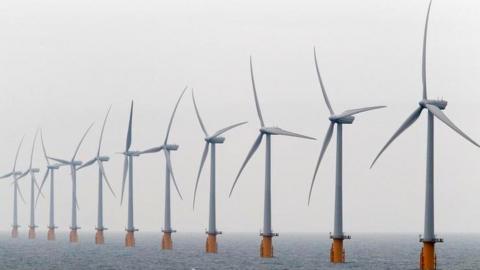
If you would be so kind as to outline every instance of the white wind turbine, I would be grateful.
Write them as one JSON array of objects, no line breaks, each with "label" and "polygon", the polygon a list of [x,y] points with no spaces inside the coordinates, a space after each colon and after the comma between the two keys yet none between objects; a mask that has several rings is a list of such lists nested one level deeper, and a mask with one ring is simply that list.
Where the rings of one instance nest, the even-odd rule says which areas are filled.
[{"label": "white wind turbine", "polygon": [[124,158],[123,177],[122,184],[121,201],[121,205],[123,202],[123,198],[125,187],[126,178],[128,172],[128,209],[127,226],[126,230],[127,232],[125,240],[125,246],[130,247],[135,246],[135,241],[134,232],[139,230],[134,227],[133,196],[133,158],[139,156],[139,152],[130,150],[132,142],[132,131],[133,109],[133,102],[132,100],[130,111],[129,121],[127,134],[125,151],[121,153],[125,156]]},{"label": "white wind turbine", "polygon": [[35,229],[37,227],[35,223],[35,189],[36,187],[39,191],[38,195],[43,195],[40,190],[40,188],[36,180],[36,176],[35,175],[41,171],[37,168],[33,168],[32,166],[33,162],[33,158],[36,141],[36,140],[38,133],[38,129],[35,133],[33,141],[31,153],[29,166],[28,170],[24,173],[25,175],[29,173],[30,173],[31,178],[30,199],[30,221],[28,237],[30,239],[34,239],[36,238]]},{"label": "white wind turbine", "polygon": [[103,162],[107,162],[110,158],[106,156],[101,155],[101,150],[103,135],[106,123],[109,115],[110,107],[107,112],[102,126],[97,153],[95,157],[85,163],[76,170],[79,170],[95,163],[97,163],[98,167],[98,175],[99,179],[98,184],[98,204],[97,221],[95,241],[96,244],[104,244],[104,238],[103,231],[108,229],[103,225],[103,182],[105,182],[115,198],[115,193],[112,188],[107,178],[103,164]]},{"label": "white wind turbine", "polygon": [[43,138],[43,133],[40,129],[40,134],[43,152],[47,165],[47,169],[40,185],[39,192],[36,199],[35,208],[38,203],[39,196],[44,185],[50,175],[50,189],[49,212],[49,219],[48,232],[47,239],[51,241],[55,239],[55,230],[56,228],[54,220],[54,189],[55,191],[54,184],[54,176],[55,170],[59,169],[61,165],[57,164],[51,164],[47,154]]},{"label": "white wind turbine", "polygon": [[205,144],[195,185],[193,201],[193,208],[195,205],[196,193],[201,173],[209,151],[209,147],[211,149],[210,172],[210,183],[209,206],[209,225],[207,233],[208,235],[206,245],[206,253],[217,253],[217,246],[216,235],[222,233],[216,229],[216,154],[216,144],[223,144],[226,138],[221,136],[224,133],[234,128],[247,123],[248,122],[241,122],[219,130],[213,134],[209,135],[203,122],[196,103],[193,90],[192,91],[192,98],[198,120],[201,128],[205,135]]},{"label": "white wind turbine", "polygon": [[18,236],[18,228],[20,227],[18,223],[18,213],[17,196],[19,195],[23,202],[25,203],[25,201],[20,189],[18,185],[18,180],[26,175],[26,174],[19,171],[16,168],[19,152],[21,148],[23,141],[23,136],[18,146],[15,157],[13,168],[11,172],[5,175],[1,176],[0,175],[0,179],[4,179],[7,178],[12,177],[14,189],[13,196],[13,219],[12,230],[11,234],[12,238],[17,238]]},{"label": "white wind turbine", "polygon": [[343,193],[342,189],[343,181],[342,177],[343,173],[343,124],[352,124],[355,118],[354,115],[364,112],[377,109],[383,108],[386,106],[377,106],[354,109],[347,110],[339,114],[335,114],[330,103],[319,71],[315,49],[314,50],[314,57],[316,70],[318,79],[326,105],[330,113],[329,119],[330,123],[320,153],[315,169],[309,192],[308,203],[310,203],[311,194],[317,173],[321,162],[329,143],[330,143],[335,125],[337,129],[336,162],[335,200],[334,217],[334,231],[330,238],[333,239],[330,255],[331,263],[341,263],[345,262],[343,243],[343,239],[350,239],[350,236],[344,234],[343,229]]},{"label": "white wind turbine", "polygon": [[268,258],[273,257],[273,253],[272,236],[278,236],[278,233],[273,233],[271,223],[271,135],[279,135],[295,137],[306,139],[315,140],[315,138],[306,136],[288,131],[282,129],[278,127],[266,127],[264,123],[257,95],[253,71],[252,60],[250,57],[250,69],[252,85],[256,108],[258,116],[261,126],[259,130],[259,134],[256,139],[240,169],[232,186],[229,197],[231,195],[242,172],[246,165],[260,145],[264,136],[266,137],[265,176],[264,211],[264,219],[263,230],[261,234],[262,238],[260,249],[260,256]]},{"label": "white wind turbine", "polygon": [[181,93],[177,101],[171,116],[166,135],[165,139],[162,145],[148,149],[139,153],[142,154],[155,153],[163,150],[165,156],[166,166],[165,191],[165,202],[164,223],[162,243],[162,249],[173,249],[173,243],[171,238],[171,234],[177,231],[172,229],[171,224],[171,213],[170,180],[170,175],[172,179],[175,187],[180,199],[183,199],[175,179],[172,168],[170,152],[178,150],[179,146],[175,144],[169,144],[168,141],[169,135],[175,114],[179,104],[187,88],[186,86]]},{"label": "white wind turbine", "polygon": [[83,163],[82,161],[76,160],[76,156],[78,152],[81,145],[89,131],[93,125],[93,122],[87,129],[84,133],[80,141],[77,146],[73,155],[70,161],[57,158],[49,157],[48,158],[55,161],[59,162],[61,164],[70,166],[70,170],[72,181],[72,202],[71,209],[72,213],[71,218],[71,225],[70,229],[71,229],[69,237],[70,242],[78,242],[78,232],[77,232],[80,228],[77,224],[77,210],[78,206],[77,195],[76,175],[77,167],[82,165]]}]

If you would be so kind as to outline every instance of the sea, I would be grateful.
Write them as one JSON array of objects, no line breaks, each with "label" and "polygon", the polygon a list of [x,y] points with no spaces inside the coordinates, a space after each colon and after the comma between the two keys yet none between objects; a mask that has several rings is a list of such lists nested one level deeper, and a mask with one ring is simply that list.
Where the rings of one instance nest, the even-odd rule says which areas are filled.
[{"label": "sea", "polygon": [[[37,232],[37,240],[26,239],[26,232],[22,233],[18,239],[11,239],[7,232],[0,233],[0,269],[39,269],[43,270],[66,269],[93,269],[97,270],[118,269],[183,269],[188,270],[227,269],[258,269],[262,270],[273,269],[330,269],[401,270],[418,269],[419,254],[421,246],[417,234],[353,234],[351,240],[345,240],[346,264],[334,265],[329,262],[330,242],[328,234],[306,234],[284,233],[274,239],[274,259],[259,259],[259,247],[260,237],[254,233],[228,233],[218,236],[218,254],[206,254],[204,250],[206,235],[201,233],[177,233],[173,235],[174,249],[167,251],[160,249],[161,233],[140,232],[136,234],[136,248],[127,248],[123,246],[124,233],[105,231],[106,244],[102,245],[94,245],[94,234],[83,231],[80,234],[80,242],[76,244],[68,243],[68,232],[57,232],[57,241],[46,241],[46,232]],[[442,235],[446,242],[437,244],[437,261],[438,269],[451,270],[480,270],[480,235],[454,234]]]}]

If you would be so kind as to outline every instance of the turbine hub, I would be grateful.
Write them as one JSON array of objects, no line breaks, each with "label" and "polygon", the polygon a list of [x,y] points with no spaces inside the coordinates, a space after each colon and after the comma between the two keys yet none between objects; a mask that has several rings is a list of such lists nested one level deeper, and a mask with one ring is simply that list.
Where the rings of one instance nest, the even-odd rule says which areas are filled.
[{"label": "turbine hub", "polygon": [[109,161],[110,158],[107,156],[99,156],[98,159],[100,161],[105,162]]},{"label": "turbine hub", "polygon": [[72,160],[71,165],[78,166],[82,165],[84,163],[81,161],[73,161]]},{"label": "turbine hub", "polygon": [[172,144],[166,144],[165,146],[164,144],[164,149],[165,149],[169,151],[174,151],[178,150],[179,146],[180,145]]},{"label": "turbine hub", "polygon": [[340,115],[333,115],[329,117],[329,120],[336,123],[341,124],[352,124],[355,118],[356,117],[349,115],[351,116],[343,116],[343,117]]},{"label": "turbine hub", "polygon": [[210,143],[216,144],[220,144],[224,143],[225,139],[225,137],[218,136],[216,137],[209,137],[205,138],[205,142],[206,141]]},{"label": "turbine hub", "polygon": [[444,110],[446,107],[448,103],[447,101],[443,100],[434,100],[424,99],[419,102],[419,104],[422,108],[426,108],[426,105],[432,105],[437,107],[441,110]]}]

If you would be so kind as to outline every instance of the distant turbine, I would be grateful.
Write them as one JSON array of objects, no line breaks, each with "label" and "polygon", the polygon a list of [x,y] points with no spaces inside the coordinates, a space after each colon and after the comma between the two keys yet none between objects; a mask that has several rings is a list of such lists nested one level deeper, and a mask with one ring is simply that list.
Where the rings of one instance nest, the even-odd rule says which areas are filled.
[{"label": "distant turbine", "polygon": [[252,60],[250,57],[250,68],[252,84],[256,107],[261,126],[259,135],[248,153],[246,158],[241,167],[232,186],[229,197],[231,196],[237,182],[243,170],[248,162],[261,144],[264,134],[266,137],[266,150],[265,179],[264,208],[264,219],[263,230],[261,234],[262,238],[260,249],[260,256],[269,258],[273,256],[273,252],[272,237],[279,235],[277,233],[273,233],[271,223],[271,135],[279,135],[297,137],[307,139],[315,140],[315,138],[310,137],[287,131],[277,127],[266,127],[264,123],[256,91],[252,64]]},{"label": "distant turbine", "polygon": [[428,109],[427,140],[426,192],[425,207],[425,214],[424,233],[420,240],[424,244],[420,256],[420,269],[425,270],[429,270],[436,269],[436,264],[435,243],[444,241],[436,237],[434,229],[434,116],[444,123],[449,127],[473,144],[478,147],[480,146],[463,132],[441,111],[447,107],[447,101],[441,100],[433,100],[427,98],[426,69],[426,47],[427,33],[430,9],[432,1],[430,2],[427,13],[424,31],[422,65],[422,73],[423,93],[422,98],[419,103],[419,107],[413,112],[393,135],[381,150],[372,163],[371,168],[386,149],[397,137],[414,123],[419,117],[423,109]]},{"label": "distant turbine", "polygon": [[73,155],[70,161],[65,160],[51,157],[47,157],[50,159],[58,162],[64,165],[68,165],[70,168],[72,180],[72,208],[71,225],[70,229],[71,229],[69,237],[70,242],[74,243],[78,242],[78,232],[77,232],[80,228],[77,224],[77,213],[78,203],[77,199],[76,180],[76,175],[77,167],[81,165],[84,162],[75,159],[81,145],[89,131],[93,125],[93,122],[87,129],[84,133],[80,141],[77,146]]},{"label": "distant turbine", "polygon": [[103,182],[104,180],[113,195],[116,196],[106,176],[105,170],[102,162],[107,162],[110,158],[107,156],[101,156],[100,153],[105,126],[107,121],[110,110],[110,107],[106,114],[102,127],[99,142],[97,153],[95,157],[85,163],[76,170],[78,170],[91,165],[97,162],[99,173],[98,171],[99,176],[98,189],[98,211],[96,232],[95,241],[96,244],[104,244],[104,238],[103,231],[108,229],[103,225]]},{"label": "distant turbine", "polygon": [[13,219],[12,230],[11,234],[12,238],[17,238],[18,236],[18,228],[20,227],[18,223],[18,214],[17,197],[17,193],[21,198],[23,202],[25,202],[24,198],[18,185],[18,180],[26,175],[27,174],[20,172],[22,171],[17,171],[16,166],[19,152],[23,142],[23,136],[16,151],[16,153],[13,168],[11,172],[5,175],[1,176],[0,175],[0,179],[9,178],[7,177],[12,177],[13,181],[14,189],[13,200],[14,198],[13,205]]},{"label": "distant turbine", "polygon": [[125,247],[135,247],[135,241],[134,232],[139,230],[134,227],[133,208],[133,157],[138,157],[140,152],[130,150],[132,142],[132,130],[133,108],[133,102],[132,100],[131,105],[126,143],[125,151],[121,153],[125,156],[124,160],[123,175],[122,186],[121,201],[121,205],[123,202],[123,198],[127,174],[128,172],[128,222],[126,230],[127,232],[125,240]]},{"label": "distant turbine", "polygon": [[39,189],[39,193],[36,199],[35,208],[38,203],[39,196],[44,185],[49,175],[50,175],[50,191],[49,214],[49,219],[48,232],[47,239],[51,241],[56,240],[55,233],[56,228],[54,220],[54,172],[62,165],[56,164],[50,164],[50,162],[46,150],[44,143],[43,137],[43,133],[44,132],[40,131],[41,142],[44,156],[47,163],[47,169],[44,176]]},{"label": "distant turbine", "polygon": [[171,238],[171,234],[177,231],[172,229],[171,224],[171,210],[170,187],[170,176],[171,176],[176,189],[181,200],[182,197],[174,176],[172,168],[170,155],[170,151],[174,151],[178,150],[179,146],[175,144],[168,144],[168,139],[173,120],[177,109],[182,97],[187,89],[187,87],[185,87],[182,92],[178,99],[171,116],[166,135],[164,142],[161,146],[154,147],[144,151],[141,151],[140,154],[156,153],[163,150],[165,156],[166,164],[165,194],[165,198],[164,227],[162,231],[164,234],[162,240],[162,249],[173,249],[173,243]]},{"label": "distant turbine", "polygon": [[205,145],[201,160],[200,166],[196,180],[193,201],[193,208],[195,205],[196,193],[201,173],[209,151],[209,145],[211,149],[210,174],[210,189],[209,212],[209,225],[207,233],[206,252],[209,253],[217,253],[217,248],[216,235],[222,232],[217,231],[216,224],[216,175],[216,144],[221,144],[225,141],[225,137],[221,137],[222,134],[234,128],[247,123],[248,122],[242,122],[229,126],[218,131],[211,135],[209,135],[199,113],[197,105],[195,101],[193,90],[192,91],[192,98],[198,120],[201,127],[205,135]]},{"label": "distant turbine", "polygon": [[343,239],[350,239],[350,236],[344,234],[343,229],[343,223],[342,178],[343,171],[342,167],[343,146],[342,139],[343,141],[342,128],[343,124],[352,124],[355,119],[353,115],[364,112],[385,107],[386,106],[378,106],[347,110],[339,114],[335,114],[330,103],[319,71],[315,49],[314,50],[314,58],[317,75],[321,88],[325,102],[330,113],[329,119],[330,125],[323,143],[315,169],[309,192],[308,203],[310,203],[311,193],[320,164],[333,134],[333,130],[335,125],[337,126],[337,137],[336,160],[336,175],[335,194],[334,229],[333,235],[329,237],[334,240],[331,247],[330,258],[332,263],[345,263],[345,253],[343,247]]},{"label": "distant turbine", "polygon": [[31,177],[30,201],[30,221],[28,237],[30,239],[34,239],[36,238],[35,229],[37,227],[35,224],[35,187],[39,190],[38,194],[43,196],[43,195],[40,190],[39,186],[36,180],[35,174],[39,173],[40,170],[37,168],[33,168],[32,165],[35,146],[36,140],[38,133],[38,129],[35,133],[34,138],[32,145],[32,147],[29,166],[28,170],[24,173],[25,175],[29,173],[30,173]]}]

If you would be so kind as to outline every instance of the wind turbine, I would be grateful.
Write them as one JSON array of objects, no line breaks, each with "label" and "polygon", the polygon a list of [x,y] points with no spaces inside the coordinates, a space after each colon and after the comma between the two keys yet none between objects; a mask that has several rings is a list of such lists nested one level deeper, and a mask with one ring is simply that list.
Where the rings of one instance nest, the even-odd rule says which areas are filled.
[{"label": "wind turbine", "polygon": [[309,192],[308,203],[310,203],[311,194],[317,173],[321,162],[333,134],[333,130],[336,124],[337,131],[336,162],[335,202],[334,215],[334,232],[330,237],[333,241],[331,248],[330,257],[332,263],[345,263],[345,253],[343,247],[343,239],[350,239],[350,235],[345,235],[343,231],[343,220],[342,181],[343,167],[342,163],[343,155],[343,124],[352,124],[355,118],[354,115],[364,112],[377,109],[383,108],[386,106],[377,106],[354,109],[347,110],[339,114],[335,114],[329,101],[320,73],[317,60],[316,53],[314,47],[314,57],[316,70],[318,79],[326,105],[330,113],[329,119],[330,124],[326,134],[315,169]]},{"label": "wind turbine", "polygon": [[278,233],[273,233],[271,223],[271,135],[279,135],[297,137],[305,139],[315,140],[315,138],[310,137],[284,130],[278,127],[266,127],[264,123],[257,95],[253,72],[252,60],[250,57],[250,69],[252,85],[256,108],[258,116],[261,126],[259,130],[259,134],[256,139],[240,169],[232,186],[229,196],[231,195],[242,172],[246,165],[260,145],[264,135],[266,138],[266,148],[265,155],[266,153],[265,173],[264,208],[264,217],[263,230],[261,233],[262,239],[260,247],[260,256],[268,258],[273,257],[273,252],[272,237],[278,236]]},{"label": "wind turbine", "polygon": [[429,270],[436,269],[436,264],[435,243],[444,241],[435,235],[434,224],[434,116],[474,145],[480,147],[476,142],[469,137],[463,132],[441,111],[447,107],[447,101],[443,100],[438,100],[428,99],[427,94],[426,71],[426,46],[429,17],[432,0],[428,7],[424,31],[422,63],[422,73],[423,93],[422,98],[419,103],[419,107],[404,121],[400,127],[387,142],[385,146],[380,151],[372,163],[371,168],[386,149],[398,136],[412,125],[419,117],[424,108],[428,111],[427,134],[427,153],[425,207],[424,234],[419,240],[424,243],[420,256],[420,269],[425,270]]},{"label": "wind turbine", "polygon": [[55,161],[59,162],[60,164],[67,165],[70,167],[71,176],[72,180],[72,203],[71,210],[72,208],[71,224],[69,238],[70,242],[74,243],[78,242],[78,232],[77,232],[80,228],[77,224],[77,210],[78,206],[76,184],[76,175],[77,167],[82,165],[83,162],[75,159],[81,145],[89,131],[93,125],[93,122],[86,130],[77,146],[73,155],[70,161],[57,158],[49,157],[48,158]]},{"label": "wind turbine", "polygon": [[131,105],[128,128],[127,134],[125,151],[121,153],[125,156],[124,160],[123,177],[122,186],[121,201],[121,205],[123,202],[123,198],[127,174],[128,172],[128,221],[126,230],[127,232],[125,240],[125,247],[135,247],[135,241],[134,232],[139,230],[134,227],[133,208],[133,158],[139,156],[139,152],[130,150],[132,142],[132,129],[133,107],[133,102],[132,100]]},{"label": "wind turbine", "polygon": [[213,134],[209,135],[201,118],[195,99],[193,89],[192,91],[192,98],[197,118],[202,129],[205,135],[205,145],[201,160],[200,166],[197,177],[195,187],[193,201],[193,208],[195,205],[196,193],[201,173],[209,151],[209,146],[211,150],[210,158],[211,156],[210,167],[210,186],[209,209],[209,225],[207,233],[206,250],[207,253],[217,253],[217,246],[216,235],[222,233],[216,229],[216,168],[216,144],[223,144],[226,138],[221,136],[224,133],[234,128],[247,123],[248,122],[241,122],[219,130]]},{"label": "wind turbine", "polygon": [[43,138],[43,133],[44,132],[40,131],[40,135],[41,139],[43,153],[47,164],[47,170],[44,176],[39,189],[39,193],[36,199],[35,208],[38,203],[39,196],[44,185],[50,175],[50,191],[49,212],[49,220],[47,240],[51,241],[55,240],[55,230],[57,227],[55,226],[54,217],[54,176],[55,170],[59,169],[61,165],[57,164],[51,164],[47,154]]},{"label": "wind turbine", "polygon": [[18,238],[18,229],[20,226],[18,223],[18,213],[17,196],[19,195],[23,202],[25,202],[24,198],[18,185],[18,180],[25,176],[27,174],[17,170],[16,166],[19,152],[23,142],[23,136],[18,146],[15,157],[13,168],[11,172],[5,175],[1,176],[0,175],[0,179],[4,179],[10,177],[12,177],[14,189],[13,200],[14,198],[13,205],[13,221],[11,234],[12,238]]},{"label": "wind turbine", "polygon": [[35,146],[36,140],[38,133],[38,129],[35,133],[33,141],[30,159],[29,168],[24,174],[26,174],[30,173],[31,178],[30,201],[30,221],[28,237],[30,239],[35,239],[36,237],[35,228],[37,227],[35,224],[35,188],[38,188],[39,191],[38,195],[43,195],[40,190],[40,189],[36,180],[36,176],[35,175],[41,171],[37,168],[33,168],[32,165]]},{"label": "wind turbine", "polygon": [[168,141],[170,131],[175,114],[182,97],[187,89],[186,86],[181,93],[177,101],[171,116],[166,135],[164,142],[161,146],[154,147],[144,151],[141,151],[140,154],[156,153],[163,150],[165,156],[166,164],[165,192],[165,202],[164,223],[162,243],[162,249],[173,249],[173,243],[171,238],[171,234],[177,231],[172,229],[171,224],[171,213],[170,180],[170,175],[180,198],[183,199],[175,179],[172,168],[170,152],[178,150],[179,145],[173,144],[169,144]]},{"label": "wind turbine", "polygon": [[105,182],[113,195],[116,196],[106,176],[105,170],[102,162],[106,162],[110,159],[108,156],[104,156],[100,154],[101,150],[103,135],[105,127],[108,117],[110,111],[110,107],[106,114],[102,127],[99,142],[98,148],[96,156],[92,159],[88,161],[78,168],[78,170],[82,169],[95,163],[97,163],[98,167],[98,173],[99,177],[98,186],[98,208],[97,223],[95,241],[96,244],[104,244],[104,238],[103,231],[108,229],[103,225],[103,182]]}]

